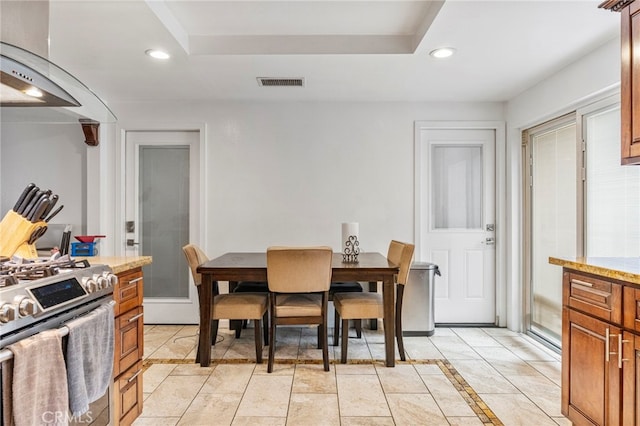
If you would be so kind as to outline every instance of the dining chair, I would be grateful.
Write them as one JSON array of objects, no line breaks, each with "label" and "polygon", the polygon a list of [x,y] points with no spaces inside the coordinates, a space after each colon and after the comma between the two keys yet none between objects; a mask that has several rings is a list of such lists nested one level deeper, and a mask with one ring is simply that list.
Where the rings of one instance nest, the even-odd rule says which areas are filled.
[{"label": "dining chair", "polygon": [[[365,292],[361,293],[336,293],[333,300],[335,309],[334,340],[333,344],[337,347],[340,325],[342,319],[342,336],[341,363],[346,363],[348,346],[348,320],[353,319],[365,319],[384,318],[383,294],[377,293]],[[413,244],[391,240],[388,250],[387,259],[392,263],[399,266],[399,272],[395,277],[396,285],[395,330],[401,360],[406,360],[402,335],[402,307],[404,287],[406,285],[415,247]]]},{"label": "dining chair", "polygon": [[[269,345],[268,328],[268,307],[269,293],[239,293],[219,294],[217,282],[213,282],[212,316],[212,337],[211,346],[215,344],[220,319],[239,320],[250,319],[254,320],[254,333],[256,357],[256,363],[262,363],[262,337],[261,328],[263,329],[265,345]],[[182,248],[189,264],[193,278],[199,294],[201,290],[201,274],[197,273],[197,267],[209,260],[205,253],[197,246],[193,244],[187,244]],[[195,362],[200,362],[199,353]]]},{"label": "dining chair", "polygon": [[269,358],[267,372],[272,373],[275,354],[277,325],[296,325],[307,324],[318,325],[320,333],[319,345],[322,349],[323,355],[324,370],[329,371],[327,328],[327,308],[332,269],[332,248],[323,246],[321,247],[268,247],[267,252],[267,278],[270,295],[270,314],[271,318]]},{"label": "dining chair", "polygon": [[[234,293],[268,293],[268,289],[267,282],[253,281],[239,281],[233,290]],[[233,321],[233,327],[230,327],[235,329],[236,339],[240,337],[242,329],[246,329],[248,325],[248,321],[249,320],[245,319],[241,321]]]},{"label": "dining chair", "polygon": [[[363,292],[362,285],[358,282],[332,282],[330,287],[329,294],[329,302],[333,301],[333,298],[336,293],[353,293],[351,292],[359,293]],[[361,339],[362,321],[359,319],[354,320],[354,327],[356,331],[356,337]]]}]

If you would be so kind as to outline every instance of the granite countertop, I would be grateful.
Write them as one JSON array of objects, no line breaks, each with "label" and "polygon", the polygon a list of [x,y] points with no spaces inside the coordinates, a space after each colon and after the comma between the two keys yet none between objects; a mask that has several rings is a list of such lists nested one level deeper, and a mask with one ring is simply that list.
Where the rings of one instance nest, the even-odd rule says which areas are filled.
[{"label": "granite countertop", "polygon": [[152,256],[95,256],[91,257],[77,257],[77,259],[87,259],[91,265],[104,264],[108,265],[113,271],[113,273],[118,274],[125,271],[151,264],[152,260]]},{"label": "granite countertop", "polygon": [[582,272],[590,273],[609,278],[636,284],[640,284],[640,257],[549,257],[549,263],[576,270]]}]

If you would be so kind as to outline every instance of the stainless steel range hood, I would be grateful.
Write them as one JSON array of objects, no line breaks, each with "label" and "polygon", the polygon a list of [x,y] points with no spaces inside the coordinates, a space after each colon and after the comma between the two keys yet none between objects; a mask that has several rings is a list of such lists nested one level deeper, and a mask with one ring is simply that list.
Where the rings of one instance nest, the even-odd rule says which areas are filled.
[{"label": "stainless steel range hood", "polygon": [[[42,57],[19,47],[0,41],[0,112],[3,121],[24,121],[27,114],[30,118],[26,121],[60,121],[62,117],[67,117],[69,121],[77,121],[80,117],[101,122],[116,122],[116,117],[101,99],[80,81],[65,70]],[[41,95],[36,97],[26,93],[30,90],[39,91]],[[24,111],[24,107],[28,107],[29,112]],[[36,112],[35,107],[39,107]]]},{"label": "stainless steel range hood", "polygon": [[103,122],[115,122],[116,118],[102,100],[71,74],[49,61],[49,33],[50,5],[48,0],[0,0],[0,114],[2,123],[11,122],[25,123],[42,122],[54,123],[77,122],[81,119]]},{"label": "stainless steel range hood", "polygon": [[46,106],[71,106],[75,107],[80,106],[79,102],[58,85],[40,73],[22,63],[18,62],[3,54],[0,54],[0,107],[10,107],[33,106],[37,107]]}]

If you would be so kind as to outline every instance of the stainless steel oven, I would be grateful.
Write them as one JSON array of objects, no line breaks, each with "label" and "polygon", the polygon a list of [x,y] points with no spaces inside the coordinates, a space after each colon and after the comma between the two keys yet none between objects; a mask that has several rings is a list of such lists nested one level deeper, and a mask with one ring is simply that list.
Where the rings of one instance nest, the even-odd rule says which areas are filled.
[{"label": "stainless steel oven", "polygon": [[[0,389],[0,418],[3,424],[11,424],[17,415],[12,408],[11,393],[9,387],[13,388],[13,382],[22,378],[12,376],[9,363],[13,362],[13,353],[8,346],[47,330],[57,330],[62,337],[63,348],[66,343],[68,329],[65,324],[107,304],[113,304],[113,289],[118,280],[107,265],[91,265],[87,262],[77,262],[66,256],[57,259],[26,262],[18,259],[7,260],[0,263],[0,374],[2,378]],[[112,380],[109,387],[102,397],[91,403],[87,412],[74,417],[70,412],[44,412],[40,415],[42,424],[58,424],[63,423],[89,425],[107,425],[113,423]]]}]

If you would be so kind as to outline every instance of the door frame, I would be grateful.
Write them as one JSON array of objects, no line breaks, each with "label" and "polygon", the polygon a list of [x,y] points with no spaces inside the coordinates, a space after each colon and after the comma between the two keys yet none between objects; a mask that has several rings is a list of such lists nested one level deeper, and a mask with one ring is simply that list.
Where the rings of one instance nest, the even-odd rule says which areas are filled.
[{"label": "door frame", "polygon": [[[116,229],[120,231],[115,233],[115,254],[123,257],[127,252],[125,223],[126,219],[126,136],[127,132],[160,132],[164,131],[173,132],[197,131],[199,135],[197,146],[199,153],[198,164],[199,170],[198,179],[196,183],[198,189],[193,192],[199,196],[191,201],[190,216],[190,221],[189,242],[198,245],[207,253],[208,249],[205,237],[208,228],[206,219],[208,216],[207,201],[208,181],[206,162],[208,152],[206,143],[207,133],[207,127],[205,123],[190,124],[172,123],[164,124],[152,123],[142,123],[119,128],[119,142],[117,146],[116,158],[119,160],[116,172],[115,187],[120,189],[115,201],[115,217]],[[193,278],[189,272],[189,282],[193,287]]]},{"label": "door frame", "polygon": [[421,176],[423,165],[421,161],[422,156],[421,131],[426,130],[462,130],[466,129],[479,130],[493,130],[495,134],[495,234],[496,241],[495,250],[495,270],[496,284],[495,295],[496,325],[504,328],[507,324],[507,303],[506,270],[507,266],[506,247],[508,228],[506,218],[506,197],[501,194],[506,194],[506,123],[502,121],[415,121],[414,128],[414,239],[416,243],[415,256],[416,261],[422,259],[423,249],[419,244],[421,232],[429,225],[422,222],[422,217],[420,209],[423,204]]}]

